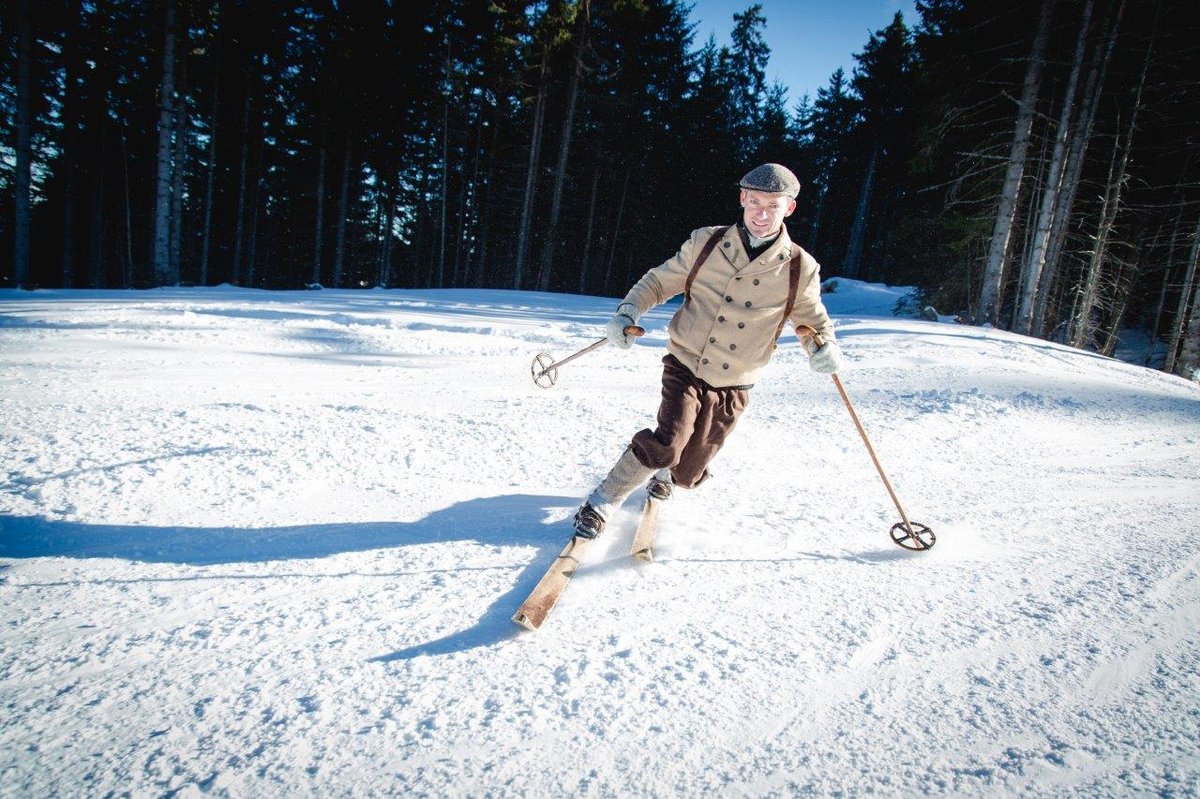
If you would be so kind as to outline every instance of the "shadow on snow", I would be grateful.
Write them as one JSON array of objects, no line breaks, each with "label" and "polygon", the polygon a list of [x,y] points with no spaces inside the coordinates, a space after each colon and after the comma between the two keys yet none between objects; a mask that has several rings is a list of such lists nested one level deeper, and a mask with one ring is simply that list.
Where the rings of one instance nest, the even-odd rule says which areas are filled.
[{"label": "shadow on snow", "polygon": [[303,525],[271,528],[206,528],[84,524],[29,517],[0,516],[0,558],[114,558],[134,562],[205,566],[278,562],[322,558],[347,553],[456,541],[474,541],[491,546],[533,546],[538,554],[522,568],[506,592],[494,598],[473,626],[440,638],[370,659],[384,663],[428,655],[450,654],[497,643],[520,633],[509,618],[551,563],[570,534],[570,519],[548,523],[546,510],[574,504],[574,498],[526,495],[514,495],[468,500],[434,512],[415,522],[365,522]]}]

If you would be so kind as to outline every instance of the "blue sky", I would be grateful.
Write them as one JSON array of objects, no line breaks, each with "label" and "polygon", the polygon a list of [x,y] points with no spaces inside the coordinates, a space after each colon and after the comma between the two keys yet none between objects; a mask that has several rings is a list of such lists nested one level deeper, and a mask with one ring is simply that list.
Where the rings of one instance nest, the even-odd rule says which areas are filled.
[{"label": "blue sky", "polygon": [[912,0],[767,0],[696,0],[689,18],[695,25],[695,47],[700,49],[712,34],[719,45],[728,44],[734,16],[758,2],[767,21],[765,37],[771,51],[767,74],[768,83],[778,80],[788,87],[791,107],[805,92],[815,99],[817,88],[827,85],[830,75],[841,65],[849,76],[854,64],[853,54],[862,50],[871,33],[890,24],[896,11],[901,11],[909,27],[917,25],[918,17]]}]

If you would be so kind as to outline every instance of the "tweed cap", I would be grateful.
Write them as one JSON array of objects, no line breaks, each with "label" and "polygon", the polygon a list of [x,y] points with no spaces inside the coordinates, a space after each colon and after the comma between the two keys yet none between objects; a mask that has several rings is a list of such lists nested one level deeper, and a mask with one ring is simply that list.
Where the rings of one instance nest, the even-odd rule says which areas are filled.
[{"label": "tweed cap", "polygon": [[799,181],[792,171],[779,164],[773,163],[765,163],[754,168],[743,177],[739,183],[739,188],[781,194],[794,198],[798,196],[800,188]]}]

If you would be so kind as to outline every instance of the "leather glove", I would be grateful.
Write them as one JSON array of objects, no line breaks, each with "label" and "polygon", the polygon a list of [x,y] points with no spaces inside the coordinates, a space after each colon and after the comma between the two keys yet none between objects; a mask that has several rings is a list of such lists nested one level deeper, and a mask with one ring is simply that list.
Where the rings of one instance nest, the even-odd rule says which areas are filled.
[{"label": "leather glove", "polygon": [[618,307],[616,315],[607,323],[605,334],[609,342],[623,349],[631,348],[635,337],[624,332],[626,327],[637,324],[639,313],[636,307],[631,303],[623,303]]},{"label": "leather glove", "polygon": [[824,341],[822,346],[810,354],[810,368],[818,373],[831,374],[838,372],[843,367],[843,359],[838,344],[833,340]]}]

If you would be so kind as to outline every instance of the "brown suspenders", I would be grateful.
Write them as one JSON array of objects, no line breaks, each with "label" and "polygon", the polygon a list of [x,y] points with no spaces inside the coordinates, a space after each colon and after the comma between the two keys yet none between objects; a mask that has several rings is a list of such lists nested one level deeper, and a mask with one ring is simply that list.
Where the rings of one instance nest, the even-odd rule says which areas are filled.
[{"label": "brown suspenders", "polygon": [[[789,288],[783,315],[777,327],[774,337],[776,341],[781,336],[787,320],[793,311],[798,293],[801,271],[802,253],[798,253],[789,263]],[[716,230],[702,248],[695,262],[686,279],[684,291],[685,303],[690,302],[692,285],[701,267],[709,257],[719,241],[732,226],[727,226]]]},{"label": "brown suspenders", "polygon": [[732,226],[727,226],[714,232],[701,250],[686,280],[684,290],[685,298],[685,302],[690,302],[691,287],[700,268],[710,255],[718,242]]},{"label": "brown suspenders", "polygon": [[801,271],[802,253],[798,253],[789,263],[789,289],[784,312],[775,332],[776,342],[782,334],[785,324],[793,311],[798,293]]}]

